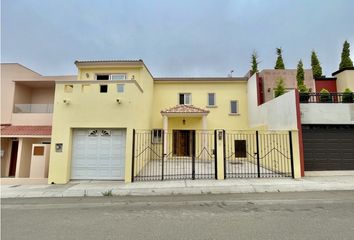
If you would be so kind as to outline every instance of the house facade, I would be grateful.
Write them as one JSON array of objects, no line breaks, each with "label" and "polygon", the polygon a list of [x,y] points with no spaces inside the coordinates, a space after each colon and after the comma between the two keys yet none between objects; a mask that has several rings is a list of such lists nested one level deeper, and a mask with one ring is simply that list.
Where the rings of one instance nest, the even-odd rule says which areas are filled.
[{"label": "house facade", "polygon": [[58,76],[52,77],[44,76],[16,63],[12,64],[1,64],[1,167],[1,171],[2,183],[47,182],[49,161],[49,157],[51,138],[51,132],[55,85],[55,81],[59,79],[75,79],[75,76]]},{"label": "house facade", "polygon": [[[298,178],[310,171],[322,170],[351,170],[354,158],[353,142],[354,104],[338,101],[340,94],[332,97],[337,101],[325,102],[315,102],[320,99],[316,92],[317,87],[329,83],[317,82],[305,71],[306,87],[315,89],[306,103],[302,101],[296,89],[295,73],[291,70],[266,70],[248,77],[238,77],[154,78],[142,60],[113,60],[109,61],[76,61],[78,76],[43,76],[20,65],[9,65],[2,68],[7,75],[2,76],[2,113],[1,145],[2,183],[13,180],[45,182],[52,184],[64,184],[73,180],[121,180],[126,182],[177,179],[213,179],[259,177],[291,177]],[[265,100],[264,92],[272,92],[273,84],[278,77],[287,78],[288,92],[278,98]],[[337,89],[352,88],[353,81],[352,68],[333,73]],[[328,166],[327,156],[341,156]],[[5,70],[10,66],[14,73]]]},{"label": "house facade", "polygon": [[[354,91],[354,68],[348,68],[334,72],[331,78],[325,78],[315,79],[316,85],[317,93],[310,93],[310,98],[300,102],[301,116],[301,121],[303,137],[304,154],[305,162],[304,169],[308,175],[314,174],[319,171],[331,171],[333,174],[333,171],[354,171],[354,104],[353,95],[343,93],[347,88]],[[320,93],[321,89],[325,89],[330,92],[327,96]]]},{"label": "house facade", "polygon": [[[159,141],[165,136],[165,152],[169,151],[182,156],[188,156],[192,151],[192,139],[196,131],[213,131],[217,129],[248,129],[247,94],[247,78],[153,78],[142,60],[135,61],[77,61],[78,73],[78,79],[74,81],[57,82],[54,107],[52,143],[50,168],[48,183],[65,183],[72,179],[114,179],[130,181],[132,173],[131,165],[133,148],[132,137],[133,129],[152,131],[152,137]],[[173,146],[173,142],[181,143]],[[170,143],[166,142],[170,136]],[[91,158],[92,164],[88,163]]]}]

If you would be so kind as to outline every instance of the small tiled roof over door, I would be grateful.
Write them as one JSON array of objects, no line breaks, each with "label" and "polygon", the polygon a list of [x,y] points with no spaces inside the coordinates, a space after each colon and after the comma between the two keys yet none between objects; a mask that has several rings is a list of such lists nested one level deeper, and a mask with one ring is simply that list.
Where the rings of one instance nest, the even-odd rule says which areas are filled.
[{"label": "small tiled roof over door", "polygon": [[209,113],[209,110],[207,110],[193,106],[194,105],[187,105],[181,104],[173,107],[169,108],[166,109],[161,111],[161,113],[200,113],[205,114]]},{"label": "small tiled roof over door", "polygon": [[1,129],[1,135],[2,137],[9,136],[51,136],[52,127],[50,126],[2,126]]}]

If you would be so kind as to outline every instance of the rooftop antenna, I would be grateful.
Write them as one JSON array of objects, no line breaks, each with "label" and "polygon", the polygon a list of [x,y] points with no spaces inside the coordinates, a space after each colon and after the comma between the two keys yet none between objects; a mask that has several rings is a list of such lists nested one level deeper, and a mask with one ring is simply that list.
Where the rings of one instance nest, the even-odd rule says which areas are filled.
[{"label": "rooftop antenna", "polygon": [[232,78],[232,73],[233,75],[234,70],[231,70],[229,74],[228,73],[228,77]]}]

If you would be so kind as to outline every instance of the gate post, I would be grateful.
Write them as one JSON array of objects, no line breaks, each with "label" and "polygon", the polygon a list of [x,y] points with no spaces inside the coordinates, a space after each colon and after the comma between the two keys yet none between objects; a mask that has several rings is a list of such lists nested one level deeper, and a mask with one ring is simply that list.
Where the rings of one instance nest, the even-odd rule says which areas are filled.
[{"label": "gate post", "polygon": [[216,169],[215,170],[217,171],[216,175],[218,180],[222,180],[225,179],[225,175],[224,152],[225,150],[224,145],[225,131],[223,130],[215,130],[215,138],[216,144],[215,142],[216,151],[216,155],[215,155],[217,163],[216,165]]},{"label": "gate post", "polygon": [[[193,138],[194,140],[192,142],[192,179],[195,180],[195,134]],[[202,132],[202,137],[203,138],[203,135],[204,135]],[[204,139],[201,140],[204,141],[202,140]]]},{"label": "gate post", "polygon": [[218,156],[217,151],[218,153],[217,148],[217,130],[214,130],[214,162],[215,170],[214,168],[215,174],[215,179],[218,179],[218,159],[217,154]]},{"label": "gate post", "polygon": [[259,135],[257,130],[256,133],[256,153],[255,153],[257,156],[257,175],[259,179],[260,177],[260,164],[259,149]]},{"label": "gate post", "polygon": [[135,170],[134,172],[135,164],[135,129],[133,129],[132,144],[132,161],[131,176],[131,182],[134,182],[134,174]]},{"label": "gate post", "polygon": [[294,172],[294,168],[293,153],[293,147],[292,138],[292,134],[290,130],[289,133],[289,137],[290,153],[291,173],[292,178],[295,178]]},{"label": "gate post", "polygon": [[161,174],[161,181],[165,180],[164,179],[164,166],[165,150],[165,130],[162,130],[162,154],[161,158],[162,162],[161,167],[162,165]]}]

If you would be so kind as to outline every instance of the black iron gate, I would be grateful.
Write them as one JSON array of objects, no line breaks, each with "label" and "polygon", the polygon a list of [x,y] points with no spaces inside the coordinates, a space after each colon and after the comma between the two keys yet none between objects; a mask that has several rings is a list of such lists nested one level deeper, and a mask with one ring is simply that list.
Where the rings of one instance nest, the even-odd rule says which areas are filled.
[{"label": "black iron gate", "polygon": [[294,177],[292,143],[291,132],[252,131],[224,131],[224,168],[225,178],[259,178],[282,177]]},{"label": "black iron gate", "polygon": [[216,135],[214,131],[204,130],[182,130],[164,131],[159,128],[154,130],[133,130],[132,174],[132,181],[176,180],[191,179],[213,179],[217,178],[216,173],[217,162],[216,155]]}]

